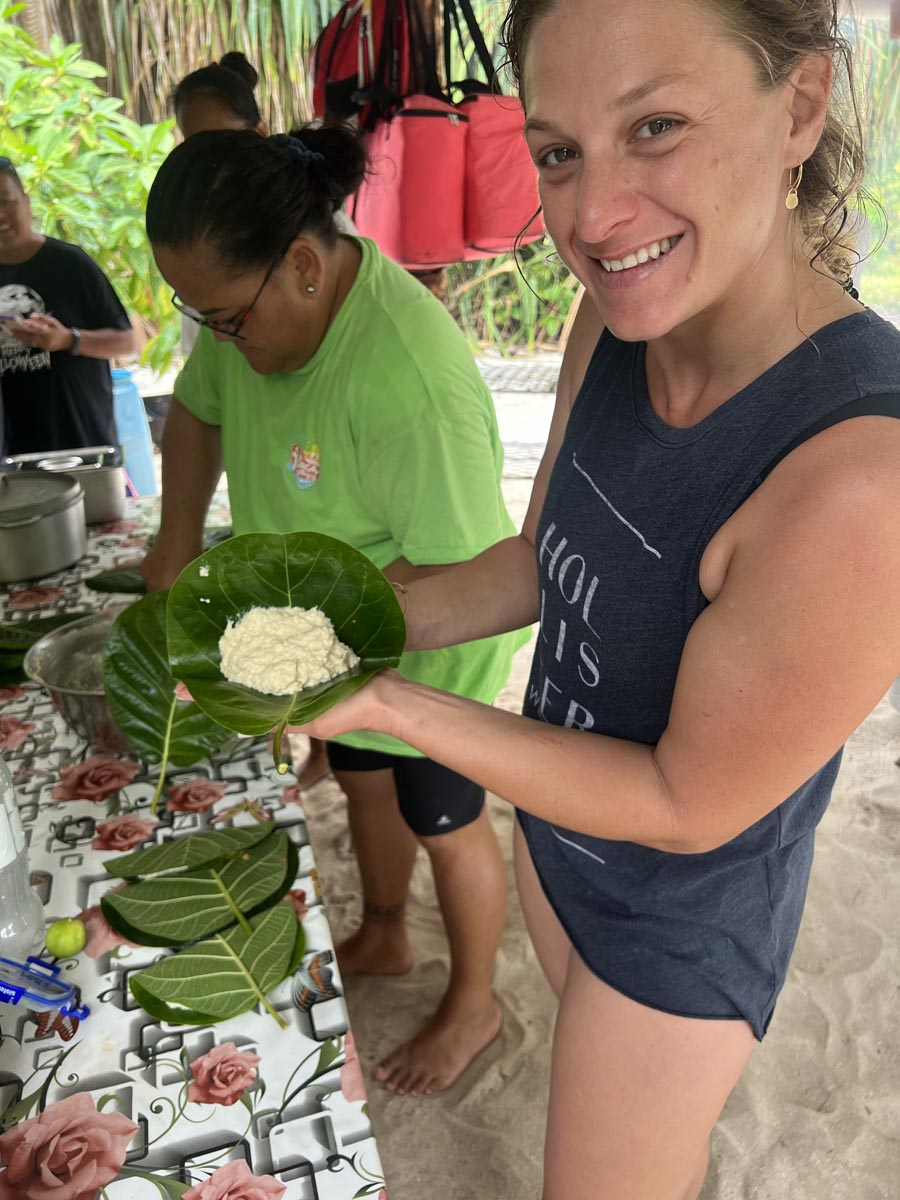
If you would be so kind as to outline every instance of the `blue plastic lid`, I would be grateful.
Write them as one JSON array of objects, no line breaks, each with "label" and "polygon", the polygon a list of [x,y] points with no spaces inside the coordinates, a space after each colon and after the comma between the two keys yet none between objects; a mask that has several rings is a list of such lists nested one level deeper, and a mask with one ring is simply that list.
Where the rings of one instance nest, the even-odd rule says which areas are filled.
[{"label": "blue plastic lid", "polygon": [[24,1000],[26,1007],[36,1007],[44,1009],[56,1009],[63,1015],[68,1015],[82,1021],[89,1013],[88,1006],[74,1006],[75,990],[74,985],[63,983],[58,979],[60,968],[39,958],[29,957],[25,964],[0,957],[0,1001],[15,1005]]}]

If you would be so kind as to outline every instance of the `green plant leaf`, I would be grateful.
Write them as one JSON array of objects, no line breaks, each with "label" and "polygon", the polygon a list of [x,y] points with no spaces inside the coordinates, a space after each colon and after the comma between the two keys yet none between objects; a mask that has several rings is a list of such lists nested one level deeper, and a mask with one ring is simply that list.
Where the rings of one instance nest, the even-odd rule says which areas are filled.
[{"label": "green plant leaf", "polygon": [[220,1021],[237,1015],[264,1001],[265,994],[289,975],[295,956],[299,924],[291,907],[285,904],[277,904],[250,922],[250,936],[238,926],[166,958],[132,977],[129,986],[138,1003],[154,1018],[180,1024],[203,1024]]},{"label": "green plant leaf", "polygon": [[156,875],[185,868],[194,869],[211,866],[236,856],[269,837],[272,832],[271,826],[264,825],[251,828],[227,829],[175,838],[164,844],[107,861],[103,864],[109,874],[125,879],[135,879],[141,876]]},{"label": "green plant leaf", "polygon": [[[240,535],[206,552],[184,569],[170,590],[168,605],[168,640],[171,669],[176,678],[184,682],[199,706],[214,720],[235,731],[257,736],[285,723],[300,724],[320,715],[379,671],[398,664],[405,640],[405,622],[394,590],[384,576],[360,551],[336,539],[312,533]],[[252,607],[319,607],[332,622],[337,637],[360,656],[358,667],[336,679],[287,696],[267,695],[222,678],[218,644],[229,620],[238,620]]]},{"label": "green plant leaf", "polygon": [[146,583],[137,566],[122,566],[102,571],[83,580],[84,584],[90,589],[103,592],[137,594],[144,594],[147,590]]},{"label": "green plant leaf", "polygon": [[113,719],[126,736],[134,753],[147,763],[161,762],[165,757],[176,766],[189,766],[220,746],[230,737],[230,732],[212,720],[194,702],[175,699],[174,693],[176,682],[169,668],[166,647],[166,591],[158,591],[145,596],[123,610],[112,625],[104,649],[104,685]]},{"label": "green plant leaf", "polygon": [[35,618],[24,621],[8,622],[0,622],[0,650],[8,652],[23,652],[48,632],[85,616],[93,615],[94,610],[81,610],[40,618]]},{"label": "green plant leaf", "polygon": [[209,867],[144,880],[118,892],[109,893],[100,900],[104,915],[113,929],[129,940],[148,946],[174,946],[206,937],[233,924],[241,916],[247,918],[277,900],[288,891],[298,871],[298,850],[284,830],[279,830],[225,864],[220,871]]}]

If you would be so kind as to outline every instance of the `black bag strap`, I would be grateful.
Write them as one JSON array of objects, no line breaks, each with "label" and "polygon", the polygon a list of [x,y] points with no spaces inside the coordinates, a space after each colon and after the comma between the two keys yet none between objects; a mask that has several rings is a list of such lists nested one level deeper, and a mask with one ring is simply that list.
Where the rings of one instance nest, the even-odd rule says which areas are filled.
[{"label": "black bag strap", "polygon": [[441,86],[438,74],[436,35],[435,30],[427,31],[424,26],[422,13],[418,5],[411,2],[408,6],[408,15],[413,44],[418,47],[419,55],[424,68],[423,90],[425,94],[449,102],[449,97]]},{"label": "black bag strap", "polygon": [[496,74],[491,55],[469,0],[443,0],[443,32],[445,79],[448,89],[459,84],[452,83],[451,68],[451,43],[454,29],[460,46],[465,56],[466,42],[460,17],[461,13],[488,84],[493,89]]},{"label": "black bag strap", "polygon": [[761,473],[759,478],[761,483],[780,462],[799,446],[819,433],[832,426],[854,417],[876,415],[900,418],[900,392],[875,394],[855,399],[817,420],[805,429],[783,448]]}]

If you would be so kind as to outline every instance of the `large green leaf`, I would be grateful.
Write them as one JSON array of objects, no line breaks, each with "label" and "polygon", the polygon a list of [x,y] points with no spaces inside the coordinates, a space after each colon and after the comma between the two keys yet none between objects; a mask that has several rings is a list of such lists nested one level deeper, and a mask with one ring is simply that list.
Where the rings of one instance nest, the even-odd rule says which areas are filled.
[{"label": "large green leaf", "polygon": [[137,566],[126,565],[104,570],[83,580],[84,584],[90,589],[104,592],[138,594],[144,594],[147,590],[146,583]]},{"label": "large green leaf", "polygon": [[164,844],[105,861],[103,865],[110,874],[123,879],[135,879],[141,876],[156,875],[185,868],[211,867],[243,852],[270,836],[272,832],[271,826],[265,825],[248,828],[233,828],[174,838]]},{"label": "large green leaf", "polygon": [[272,904],[287,892],[298,872],[298,852],[283,829],[224,864],[220,871],[210,867],[148,879],[103,897],[101,903],[104,915],[114,930],[131,941],[150,946],[174,946],[206,937]]},{"label": "large green leaf", "polygon": [[[301,724],[314,718],[357,689],[378,671],[398,664],[405,640],[405,622],[393,588],[378,568],[358,550],[334,538],[312,533],[250,534],[237,537],[204,553],[182,571],[170,590],[168,605],[168,645],[172,673],[185,683],[198,705],[212,718],[232,730],[256,736],[284,724]],[[337,636],[361,658],[357,668],[330,681],[284,697],[264,694],[222,678],[219,642],[228,622],[240,619],[251,607],[318,607],[331,620]]]},{"label": "large green leaf", "polygon": [[148,764],[166,759],[177,766],[190,766],[221,745],[230,737],[229,730],[212,720],[196,703],[176,699],[174,693],[176,682],[169,668],[166,635],[166,591],[150,593],[124,609],[112,625],[104,650],[104,685],[113,719],[126,736],[133,752]]},{"label": "large green leaf", "polygon": [[275,1015],[264,996],[291,973],[303,948],[302,931],[290,904],[277,904],[250,922],[251,934],[238,926],[166,958],[132,977],[129,986],[137,1001],[152,1017],[178,1024],[205,1024],[233,1017],[261,1002]]}]

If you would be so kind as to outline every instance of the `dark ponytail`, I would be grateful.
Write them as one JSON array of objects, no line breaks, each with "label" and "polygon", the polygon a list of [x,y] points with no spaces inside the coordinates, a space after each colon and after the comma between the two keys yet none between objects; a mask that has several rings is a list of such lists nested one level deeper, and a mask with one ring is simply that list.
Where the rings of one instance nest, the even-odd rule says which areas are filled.
[{"label": "dark ponytail", "polygon": [[210,131],[194,135],[172,151],[159,170],[148,197],[146,221],[150,243],[174,249],[189,249],[201,242],[213,248],[230,266],[249,270],[264,266],[280,253],[292,238],[307,233],[332,246],[338,237],[333,214],[363,180],[367,163],[361,140],[355,132],[342,126],[295,129],[288,137],[264,138],[249,130]]},{"label": "dark ponytail", "polygon": [[258,73],[240,51],[229,51],[219,62],[199,69],[184,77],[176,87],[173,97],[173,106],[177,116],[192,99],[202,96],[213,97],[236,118],[241,121],[249,128],[254,128],[261,122],[262,118],[254,93],[258,80]]}]

